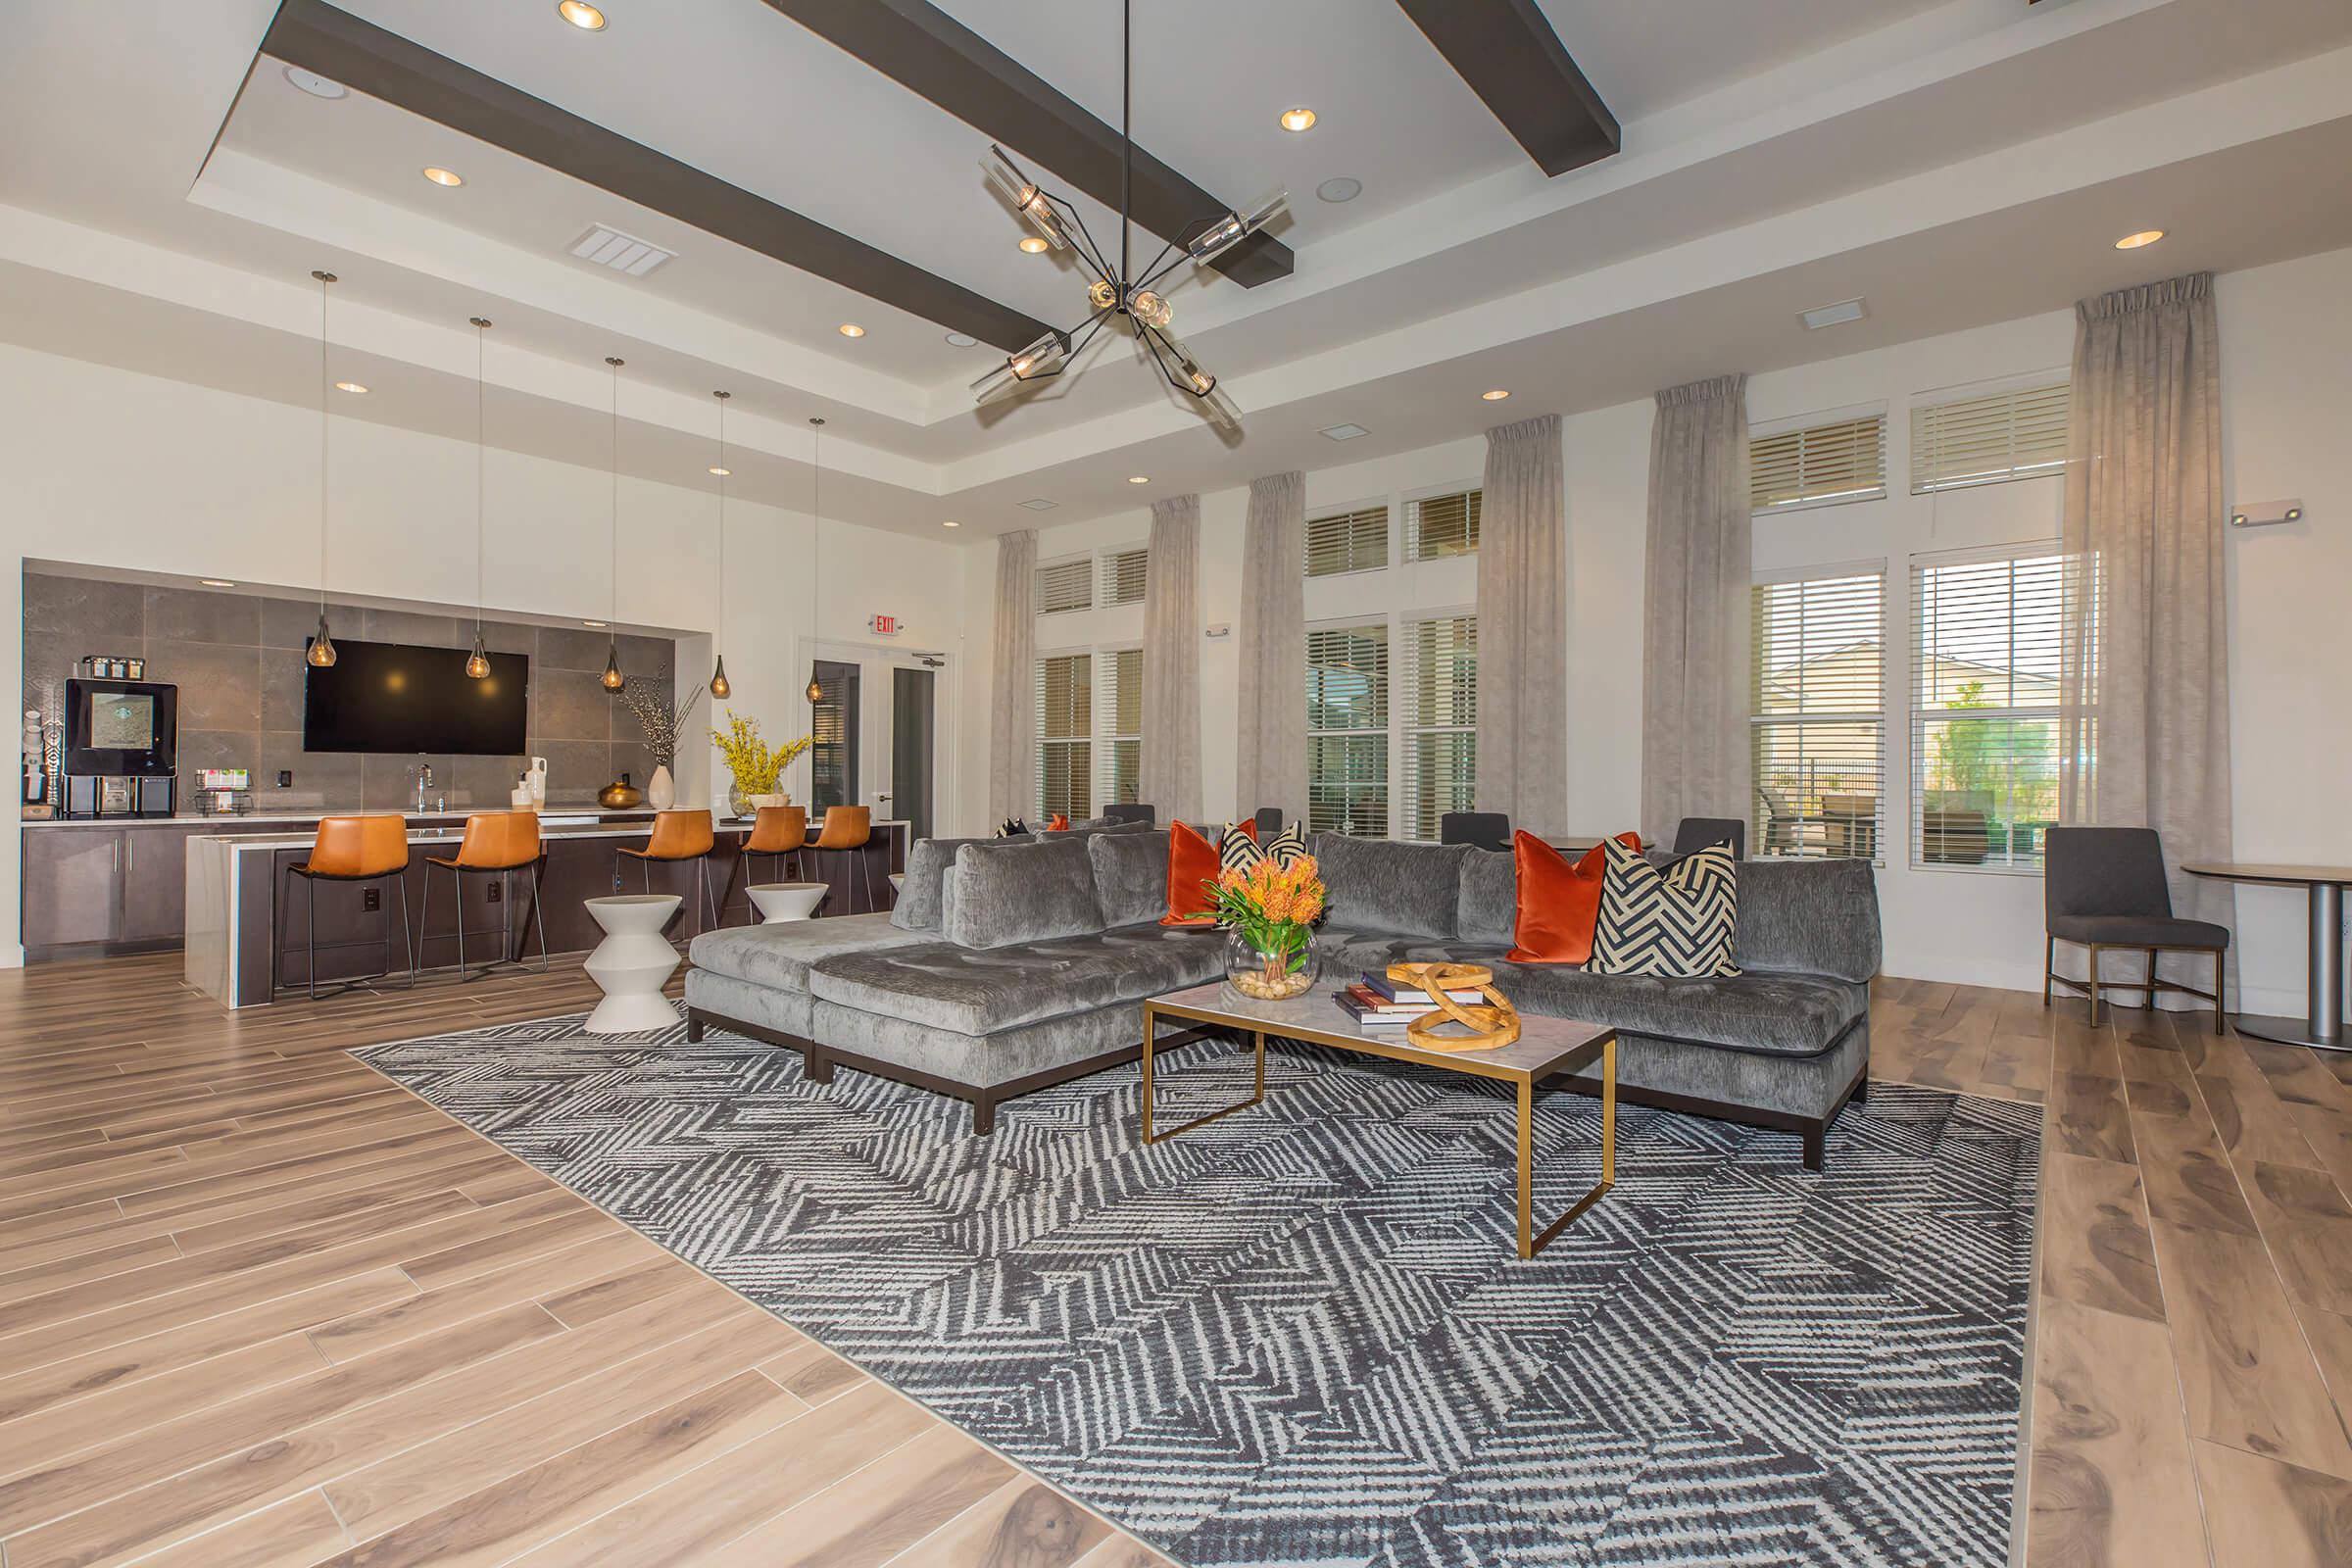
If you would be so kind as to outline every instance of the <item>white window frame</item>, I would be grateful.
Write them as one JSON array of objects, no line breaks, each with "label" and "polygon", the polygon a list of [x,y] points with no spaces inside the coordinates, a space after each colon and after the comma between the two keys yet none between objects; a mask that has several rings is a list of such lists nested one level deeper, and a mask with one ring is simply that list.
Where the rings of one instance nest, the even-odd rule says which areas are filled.
[{"label": "white window frame", "polygon": [[2066,389],[2071,413],[2071,368],[2059,368],[1939,387],[1911,395],[1906,414],[1907,449],[1904,480],[1910,495],[1931,497],[1948,492],[2018,481],[2063,476],[2066,465],[2063,446],[2059,457],[2020,470],[2013,462],[2008,466],[1964,476],[1922,481],[1919,470],[1923,457],[1922,420],[1934,411],[1957,405],[2055,387]]},{"label": "white window frame", "polygon": [[[1119,800],[1116,784],[1116,748],[1122,744],[1133,743],[1136,755],[1135,789],[1140,797],[1142,655],[1141,643],[1130,641],[1101,645],[1092,650],[1095,674],[1090,683],[1090,697],[1108,691],[1110,701],[1093,701],[1094,734],[1096,749],[1095,814],[1100,815],[1102,808]],[[1139,695],[1139,723],[1136,732],[1121,732],[1117,725],[1120,693],[1115,661],[1127,653],[1137,656],[1136,682]],[[1107,684],[1100,673],[1107,667],[1111,672]]]},{"label": "white window frame", "polygon": [[[1892,620],[1889,593],[1890,562],[1883,558],[1801,565],[1759,571],[1752,575],[1750,601],[1752,617],[1755,589],[1787,584],[1868,576],[1879,578],[1880,707],[1874,711],[1844,710],[1815,714],[1768,715],[1758,710],[1752,681],[1761,674],[1760,665],[1751,670],[1750,717],[1751,758],[1756,734],[1768,727],[1847,727],[1866,722],[1876,731],[1878,792],[1875,819],[1871,827],[1872,855],[1865,857],[1798,854],[1775,858],[1861,858],[1878,868],[1886,864],[1886,848],[1891,820],[1887,740],[1888,695],[1896,674],[1890,640]],[[1748,812],[1750,857],[1764,856],[1765,824],[1759,809],[1761,779],[1752,780]]]},{"label": "white window frame", "polygon": [[[1033,569],[1032,592],[1038,597],[1033,613],[1040,618],[1062,614],[1079,613],[1098,608],[1096,593],[1097,569],[1095,552],[1088,551],[1062,555],[1037,563]],[[1043,580],[1047,572],[1083,564],[1087,598],[1085,604],[1047,608],[1044,603]]]},{"label": "white window frame", "polygon": [[[1340,617],[1310,622],[1304,627],[1309,644],[1316,633],[1380,629],[1387,640],[1380,726],[1318,730],[1313,727],[1308,678],[1312,661],[1300,670],[1299,702],[1309,705],[1308,749],[1308,821],[1313,832],[1315,783],[1312,774],[1312,746],[1317,739],[1356,739],[1379,736],[1385,771],[1379,786],[1383,800],[1383,837],[1395,837],[1397,808],[1397,769],[1396,705],[1396,652],[1395,614],[1376,614]],[[1253,809],[1253,803],[1242,803],[1240,809]]]},{"label": "white window frame", "polygon": [[[1097,760],[1093,750],[1100,725],[1100,704],[1095,701],[1094,649],[1087,647],[1041,649],[1036,654],[1032,679],[1037,748],[1034,763],[1033,803],[1041,823],[1054,813],[1047,802],[1047,759],[1052,748],[1067,750],[1082,745],[1089,749],[1084,768],[1067,768],[1066,777],[1085,780],[1090,808],[1087,812],[1072,812],[1073,816],[1093,814],[1091,808],[1098,786],[1095,774]],[[1089,713],[1086,734],[1049,738],[1046,732],[1044,705],[1045,687],[1044,667],[1051,660],[1087,658]]]},{"label": "white window frame", "polygon": [[1478,553],[1477,546],[1452,554],[1424,557],[1415,553],[1419,542],[1418,508],[1422,502],[1455,495],[1477,493],[1481,498],[1481,536],[1483,540],[1483,476],[1445,484],[1422,487],[1403,493],[1399,498],[1393,540],[1393,560],[1404,566],[1424,565],[1458,560],[1474,560]]},{"label": "white window frame", "polygon": [[[1410,699],[1420,680],[1418,627],[1430,623],[1465,619],[1471,622],[1476,647],[1478,612],[1475,604],[1461,606],[1417,608],[1397,613],[1391,634],[1391,726],[1393,733],[1391,837],[1417,842],[1436,842],[1442,829],[1443,810],[1431,815],[1431,837],[1423,841],[1413,837],[1426,785],[1414,763],[1414,739],[1426,735],[1467,735],[1475,752],[1477,729],[1476,712],[1481,694],[1473,687],[1471,720],[1466,723],[1417,723],[1414,718]],[[1401,709],[1396,695],[1400,689],[1407,694]],[[1471,778],[1475,809],[1476,767]]]},{"label": "white window frame", "polygon": [[1308,509],[1304,534],[1310,542],[1314,523],[1379,510],[1382,515],[1383,559],[1379,564],[1348,567],[1343,570],[1317,574],[1308,569],[1312,557],[1311,543],[1302,543],[1301,571],[1311,582],[1382,572],[1398,564],[1400,554],[1398,532],[1399,508],[1386,495],[1342,504]]},{"label": "white window frame", "polygon": [[[1103,548],[1098,552],[1098,573],[1100,578],[1095,608],[1112,609],[1147,603],[1151,557],[1146,543]],[[1141,560],[1139,589],[1131,599],[1118,597],[1117,592],[1122,563],[1132,558]]]},{"label": "white window frame", "polygon": [[1883,401],[1798,415],[1751,425],[1749,436],[1751,452],[1756,443],[1791,433],[1875,418],[1879,421],[1878,483],[1864,489],[1814,496],[1750,509],[1756,519],[1823,508],[1885,500],[1888,496],[1887,480],[1890,459],[1888,403]]}]

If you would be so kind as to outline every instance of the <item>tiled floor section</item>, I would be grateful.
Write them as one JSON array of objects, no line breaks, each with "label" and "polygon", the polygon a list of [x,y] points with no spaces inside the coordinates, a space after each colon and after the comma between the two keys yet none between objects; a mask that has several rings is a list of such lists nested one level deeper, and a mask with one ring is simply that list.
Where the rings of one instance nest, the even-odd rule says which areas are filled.
[{"label": "tiled floor section", "polygon": [[[176,956],[0,973],[0,1536],[8,1564],[622,1563],[1158,1565],[1154,1555],[341,1054],[346,1046],[579,1009],[594,995],[576,968],[229,1016],[178,984]],[[2094,1031],[2078,1001],[2047,1013],[2028,995],[1886,979],[1874,1010],[1877,1076],[2047,1103],[2041,1309],[2037,1320],[2026,1563],[2297,1568],[2352,1562],[2352,1058],[2210,1035],[2207,1016],[2120,1011]]]}]

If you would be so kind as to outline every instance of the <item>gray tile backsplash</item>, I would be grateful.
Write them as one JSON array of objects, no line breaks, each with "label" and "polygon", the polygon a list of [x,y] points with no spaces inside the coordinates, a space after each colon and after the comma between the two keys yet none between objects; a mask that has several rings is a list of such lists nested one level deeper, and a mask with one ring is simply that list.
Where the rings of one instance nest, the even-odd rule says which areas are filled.
[{"label": "gray tile backsplash", "polygon": [[[199,768],[250,767],[257,809],[394,809],[415,807],[416,764],[431,761],[436,781],[426,796],[455,808],[502,806],[530,754],[549,759],[551,802],[581,804],[624,770],[642,787],[652,768],[636,720],[596,681],[605,664],[609,633],[485,618],[483,632],[491,650],[532,658],[529,754],[509,758],[310,753],[302,750],[303,648],[318,617],[317,601],[268,599],[222,591],[137,585],[26,571],[24,579],[24,648],[23,708],[56,715],[74,662],[88,654],[143,658],[149,678],[179,687],[179,765],[185,791]],[[465,649],[473,640],[473,618],[329,604],[337,635]],[[623,635],[618,644],[624,670],[643,674],[675,656],[665,639]],[[281,768],[292,773],[291,788],[275,787]]]}]

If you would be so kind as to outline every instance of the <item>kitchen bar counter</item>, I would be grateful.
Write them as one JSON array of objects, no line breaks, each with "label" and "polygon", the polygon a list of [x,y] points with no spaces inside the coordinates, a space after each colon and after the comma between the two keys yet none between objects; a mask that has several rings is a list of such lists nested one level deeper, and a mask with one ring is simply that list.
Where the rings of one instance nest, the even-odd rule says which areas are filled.
[{"label": "kitchen bar counter", "polygon": [[[231,1006],[259,1005],[310,981],[306,899],[318,894],[318,979],[322,985],[377,973],[400,958],[400,891],[389,884],[309,883],[287,869],[307,858],[314,837],[305,832],[196,833],[186,843],[185,971],[188,982]],[[466,956],[474,965],[500,951],[510,929],[519,947],[532,910],[529,873],[456,878],[435,867],[429,926],[423,900],[427,857],[451,857],[462,838],[463,820],[416,819],[408,835],[413,857],[404,880],[420,971],[454,969],[458,961],[458,919],[463,911]],[[545,850],[541,880],[547,946],[552,953],[586,951],[602,937],[583,902],[615,891],[640,892],[645,872],[613,852],[646,839],[651,817],[641,810],[629,821],[552,809],[542,815]],[[739,875],[740,846],[751,822],[719,821],[708,871],[713,900],[724,896],[720,924],[756,921],[744,886],[770,874],[765,858]],[[702,928],[702,888],[694,861],[648,866],[654,891],[680,894],[681,906],[668,934],[680,942]],[[890,906],[889,872],[904,869],[910,823],[877,820],[866,862],[878,907]],[[808,857],[808,873],[834,886],[819,913],[848,914],[853,889],[862,910],[866,882],[848,857]],[[453,902],[452,880],[462,884],[463,906]],[[539,944],[534,930],[527,943],[534,963]],[[380,906],[365,906],[371,888]]]}]

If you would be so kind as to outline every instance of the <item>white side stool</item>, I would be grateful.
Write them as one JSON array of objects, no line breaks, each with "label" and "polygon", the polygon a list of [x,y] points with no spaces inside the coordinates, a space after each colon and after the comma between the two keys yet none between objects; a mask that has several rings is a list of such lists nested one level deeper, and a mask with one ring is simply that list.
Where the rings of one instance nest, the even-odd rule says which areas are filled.
[{"label": "white side stool", "polygon": [[762,924],[808,920],[827,892],[829,886],[824,883],[797,882],[751,885],[746,889],[751,901],[760,913]]},{"label": "white side stool", "polygon": [[587,909],[607,935],[584,962],[584,968],[606,995],[583,1025],[587,1033],[604,1035],[631,1033],[664,1028],[679,1022],[679,1015],[662,989],[679,961],[678,954],[662,932],[682,902],[677,894],[598,897],[584,901]]}]

